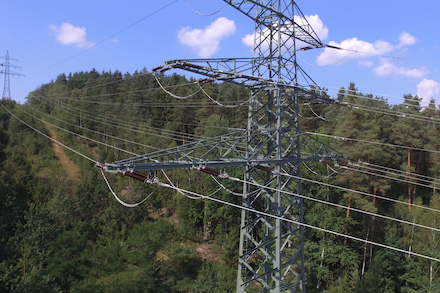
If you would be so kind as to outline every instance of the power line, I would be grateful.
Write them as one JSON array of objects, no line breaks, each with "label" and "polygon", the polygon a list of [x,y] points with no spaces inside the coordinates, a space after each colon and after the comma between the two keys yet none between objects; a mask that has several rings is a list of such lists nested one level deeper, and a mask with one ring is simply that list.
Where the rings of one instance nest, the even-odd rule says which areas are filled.
[{"label": "power line", "polygon": [[117,150],[125,152],[131,155],[138,155],[138,154],[107,144],[99,141],[80,134],[74,132],[63,128],[43,120],[40,118],[36,117],[36,116],[29,113],[20,108],[20,110],[27,114],[28,115],[46,124],[52,125],[51,126],[66,132],[76,136],[93,142],[99,144],[109,147],[111,147]]},{"label": "power line", "polygon": [[[359,170],[356,170],[351,168],[340,166],[342,168],[346,168],[344,169],[349,170],[361,172],[371,175],[377,176],[385,178],[399,181],[407,183],[410,183],[414,185],[420,185],[418,186],[428,187],[432,188],[432,186],[427,186],[427,185],[416,182],[409,182],[406,180],[404,180],[383,175]],[[417,176],[416,173],[415,176]],[[427,182],[426,179],[425,182]]]},{"label": "power line", "polygon": [[216,198],[210,197],[194,192],[190,191],[167,184],[156,181],[157,182],[150,182],[153,184],[157,184],[160,186],[178,191],[180,193],[190,194],[198,197],[216,202],[221,204],[226,205],[253,213],[290,223],[303,226],[304,227],[317,230],[325,233],[332,234],[337,236],[342,237],[372,245],[379,247],[388,249],[403,253],[407,255],[411,255],[434,261],[440,262],[440,259],[406,250],[371,241],[362,239],[354,236],[349,235],[318,227],[304,223],[282,217],[264,212],[253,209],[240,205],[221,200]]},{"label": "power line", "polygon": [[[116,107],[120,107],[121,105],[146,106],[152,105],[156,107],[162,105],[165,107],[169,105],[173,106],[174,105],[182,105],[183,108],[186,104],[184,103],[180,104],[172,103],[150,104],[152,103],[128,103],[96,102],[98,104],[112,105]],[[182,122],[174,121],[172,122],[179,125],[200,127],[218,129],[223,129],[231,131],[244,130],[246,129],[240,128],[226,127],[205,125],[205,124],[186,123]],[[98,116],[105,118],[108,118],[101,115],[97,115],[95,112],[89,111],[76,107],[64,103],[66,109],[69,108],[75,110],[75,109],[79,112],[87,113],[93,116],[93,117]],[[142,121],[146,122],[147,121],[157,122],[162,123],[167,123],[171,121],[169,121],[150,119],[144,119],[136,117],[124,117],[125,123],[127,119],[136,120],[137,122]],[[52,102],[51,106],[56,107],[56,102],[54,99],[59,99],[55,97],[47,96],[40,96],[40,98],[47,100],[48,97]],[[75,98],[58,98],[61,100],[71,100],[75,102],[85,102],[96,103],[93,101],[75,100]],[[44,102],[49,105],[46,101],[42,100],[40,101]],[[225,107],[229,107],[228,105],[224,105]],[[117,116],[113,118],[117,120]],[[78,116],[80,114],[74,114]],[[199,105],[204,105],[203,103]]]},{"label": "power line", "polygon": [[399,148],[410,150],[423,151],[433,153],[440,154],[440,151],[434,150],[425,149],[416,147],[412,147],[399,145],[388,143],[377,142],[365,140],[350,138],[324,134],[311,132],[304,132],[301,134],[306,134],[318,136],[334,138],[335,139],[345,141],[352,141],[357,142],[366,143],[384,146],[390,147]]},{"label": "power line", "polygon": [[[190,102],[180,103],[172,103],[166,102],[162,103],[154,102],[156,103],[146,102],[129,103],[113,102],[107,102],[92,100],[85,100],[82,98],[102,98],[114,96],[119,96],[124,94],[141,93],[155,91],[162,87],[157,88],[150,88],[141,90],[137,90],[105,94],[70,97],[66,96],[69,92],[62,93],[61,96],[59,94],[53,95],[36,95],[35,93],[31,96],[34,98],[46,98],[44,97],[55,98],[65,100],[70,100],[79,103],[86,103],[103,105],[126,106],[133,106],[137,107],[142,106],[148,107],[150,106],[161,107],[175,106],[188,107],[192,106],[196,107],[207,104],[204,102],[196,102],[188,103]],[[248,102],[247,100],[242,102],[236,101],[231,101],[232,103],[236,102],[241,103],[237,105],[233,104],[232,105],[228,105],[221,103],[214,99],[206,93],[208,97],[213,103],[223,107],[230,107],[230,108],[242,106]],[[163,86],[165,92],[170,93],[167,89],[173,89],[171,88],[181,87],[189,85],[197,84],[197,82],[188,82],[188,83],[169,86]],[[102,84],[100,85],[85,88],[82,90],[103,86],[109,84]],[[119,80],[114,82],[121,82],[125,80]],[[204,92],[207,92],[203,89],[200,89]],[[181,99],[183,97],[176,96]],[[173,95],[171,92],[171,97]]]},{"label": "power line", "polygon": [[101,44],[121,33],[127,30],[141,22],[146,19],[149,18],[154,15],[170,6],[178,1],[179,0],[174,0],[169,3],[156,10],[142,18],[127,26],[106,38],[96,43],[80,52],[69,57],[55,64],[35,72],[30,74],[36,74],[47,70],[57,66],[75,58],[79,56]]},{"label": "power line", "polygon": [[394,199],[379,195],[376,195],[365,192],[352,189],[331,184],[322,182],[320,181],[309,179],[304,177],[300,177],[288,174],[289,173],[282,173],[282,175],[290,177],[297,179],[303,180],[303,181],[317,184],[345,191],[374,198],[383,200],[404,205],[418,208],[440,213],[440,210],[411,203]]},{"label": "power line", "polygon": [[134,204],[130,204],[123,201],[118,197],[111,187],[104,173],[101,168],[101,173],[104,179],[106,184],[110,191],[116,199],[120,204],[126,207],[133,208],[138,206],[147,200],[153,193],[153,192],[151,193],[141,201]]},{"label": "power line", "polygon": [[[177,99],[179,99],[184,100],[192,97],[199,93],[202,89],[202,87],[201,87],[195,92],[186,96],[180,96],[176,95],[165,89],[158,78],[156,74],[154,74],[155,79],[158,84],[163,91],[169,95]],[[199,82],[194,82],[197,83]]]},{"label": "power line", "polygon": [[[386,173],[389,171],[397,173],[401,173],[400,174],[396,174],[396,176],[402,176],[400,177],[406,176],[410,176],[417,179],[418,180],[422,180],[425,182],[431,182],[440,183],[440,179],[439,179],[424,175],[415,173],[407,173],[407,171],[404,171],[383,166],[371,163],[360,161],[357,162],[359,163],[355,163],[351,162],[351,164],[357,166],[369,169],[369,170],[373,170],[381,172]],[[377,169],[383,169],[388,171],[379,170]],[[420,178],[424,178],[425,179],[420,179]]]},{"label": "power line", "polygon": [[29,107],[35,111],[36,111],[44,115],[61,122],[81,129],[95,133],[102,136],[107,136],[111,138],[115,139],[132,144],[139,145],[137,146],[147,147],[152,149],[159,150],[159,148],[129,140],[115,136],[105,133],[97,131],[93,129],[87,128],[83,126],[78,125],[58,118],[46,113],[44,113],[35,108],[32,107],[28,105],[26,106]]},{"label": "power line", "polygon": [[195,13],[198,15],[203,16],[211,16],[216,14],[220,12],[223,8],[227,6],[227,4],[226,4],[217,10],[211,13],[205,14],[207,13],[201,13],[198,11],[192,8],[189,3],[185,0],[184,1],[189,8]]},{"label": "power line", "polygon": [[[429,186],[416,182],[411,182],[411,184],[427,187],[429,187]],[[388,177],[388,179],[392,179],[397,180],[403,182],[409,183],[408,181],[400,179],[396,179]],[[379,177],[384,177],[384,175],[370,173],[370,175],[381,176]],[[345,167],[347,170],[355,170],[353,169],[352,169]],[[364,172],[365,174],[365,171],[358,171],[360,172]],[[416,173],[415,176],[417,176]]]},{"label": "power line", "polygon": [[[186,140],[194,140],[198,137],[189,133],[188,134],[163,128],[157,128],[149,126],[145,126],[142,128],[134,123],[130,123],[126,121],[121,121],[120,120],[118,124],[114,119],[106,122],[102,120],[98,120],[94,117],[100,118],[100,115],[87,114],[81,119],[97,122],[101,124],[140,133],[145,134],[152,136],[160,137],[170,139],[177,141]],[[75,112],[69,112],[75,115],[79,115]],[[173,136],[165,136],[164,133],[168,134]],[[101,118],[105,120],[106,118],[101,116]]]},{"label": "power line", "polygon": [[[181,135],[181,132],[167,131],[161,128],[157,128],[149,127],[150,130],[148,131],[145,129],[134,129],[132,125],[124,125],[121,121],[122,126],[118,124],[105,122],[94,119],[90,119],[87,117],[82,118],[86,120],[88,119],[92,121],[118,128],[125,129],[130,131],[139,132],[150,136],[154,136],[162,138],[176,140],[174,141],[189,140],[190,137],[183,136],[179,139],[177,136]],[[152,146],[136,143],[136,144],[144,146],[155,149],[159,149]],[[66,111],[71,114],[76,115],[78,113]],[[110,147],[113,147],[109,145],[99,142],[96,142]],[[75,126],[80,128],[84,130],[86,128],[75,125]],[[102,135],[110,136],[106,133]],[[157,134],[151,131],[157,131]]]},{"label": "power line", "polygon": [[[428,185],[416,182],[410,182],[407,180],[396,178],[395,178],[381,174],[374,173],[355,169],[344,166],[339,165],[337,166],[343,169],[355,171],[370,175],[376,176],[389,179],[420,186],[431,188],[435,188],[435,186],[428,186]],[[123,139],[117,138],[119,137],[109,136],[118,139],[123,140],[130,143],[136,144],[147,147],[151,147],[144,144],[141,144]],[[79,126],[62,120],[54,117],[54,119],[56,119],[65,123],[67,123],[76,127],[81,127]],[[376,168],[369,168],[365,166],[357,165],[355,166],[357,166],[375,170],[377,170],[377,165]],[[435,184],[435,182],[430,181],[422,179],[418,180],[422,181]],[[413,174],[410,176],[414,177],[418,177],[418,174]],[[103,133],[97,132],[98,134],[102,134],[103,136]],[[350,161],[348,164],[353,165]],[[428,179],[432,179],[434,178],[428,177]],[[397,174],[394,175],[398,176]],[[107,135],[109,134],[104,134]]]},{"label": "power line", "polygon": [[[406,221],[391,217],[354,208],[349,208],[353,211],[394,221],[427,229],[439,231],[440,233],[440,229]],[[46,123],[58,129],[65,131],[74,135],[108,147],[128,153],[132,155],[139,155],[111,145],[109,145],[101,142],[84,136],[65,129],[45,121],[21,109],[26,114],[44,123]],[[310,179],[302,178],[302,180],[341,189],[348,191],[376,197],[380,199],[386,199],[398,203],[408,204],[408,203],[390,199],[381,196],[373,195],[358,191],[329,184]],[[309,200],[328,205],[345,209],[348,207],[341,205],[330,202],[325,201],[291,192],[286,192],[284,193],[303,198]],[[246,182],[243,180],[233,177],[226,177],[231,180],[243,183],[248,183],[258,187],[275,191],[279,191],[279,189],[273,188],[252,182]],[[127,204],[121,201],[113,191],[104,175],[104,178],[111,192],[119,202],[125,206],[134,207],[142,203],[146,199],[136,204]],[[48,138],[50,137],[32,127],[6,109],[2,104],[3,108],[21,122],[27,126]],[[82,154],[53,139],[53,141],[83,156]],[[424,208],[433,211],[440,212],[439,210],[429,208],[413,204],[411,206]],[[283,175],[298,179],[298,177],[285,173],[280,173]],[[96,163],[98,163],[92,159],[85,157]],[[230,193],[234,192],[228,190]]]},{"label": "power line", "polygon": [[[407,221],[393,217],[388,216],[375,213],[360,209],[345,206],[331,202],[315,198],[292,192],[285,191],[286,194],[301,198],[323,204],[344,209],[349,209],[356,212],[376,217],[398,222],[404,224],[416,226],[418,227],[440,232],[440,229]],[[228,179],[239,182],[253,185],[258,187],[264,189],[275,191],[280,191],[280,189],[262,185],[254,182],[247,182],[238,178],[232,177],[227,177]],[[280,173],[281,175],[297,179],[315,183],[324,185],[332,187],[336,187],[333,185],[327,184],[318,181],[307,179],[303,177],[294,176],[287,173]],[[356,193],[362,193],[359,191],[346,188],[338,187],[337,188]],[[440,213],[440,210],[430,209],[431,211],[435,211]],[[409,203],[401,202],[397,203],[404,203],[406,206]],[[375,195],[367,194],[370,196],[374,196]],[[361,194],[365,195],[368,193],[363,193]],[[416,206],[420,207],[426,208],[422,206]],[[377,196],[374,197],[378,198]]]},{"label": "power line", "polygon": [[[397,97],[388,95],[384,95],[379,93],[372,93],[364,94],[355,92],[349,89],[345,89],[344,87],[339,87],[339,88],[321,84],[316,86],[320,87],[318,88],[325,89],[326,94],[327,93],[331,93],[337,95],[341,94],[340,90],[344,90],[344,92],[343,92],[346,96],[379,102],[388,102],[388,99],[392,99],[404,102],[407,100],[405,97]],[[410,108],[413,107],[417,109],[420,108],[429,108],[429,106],[416,105],[410,104],[406,104],[404,105]],[[311,86],[308,84],[300,84],[303,86]],[[331,91],[327,90],[329,89],[334,89]],[[421,103],[421,100],[417,101]]]},{"label": "power line", "polygon": [[44,136],[45,137],[67,149],[96,164],[98,163],[98,162],[91,158],[75,150],[56,140],[49,136],[32,126],[25,122],[21,119],[8,110],[3,104],[4,103],[0,103],[1,106],[13,117],[25,125],[29,128]]},{"label": "power line", "polygon": [[[362,193],[358,191],[350,189],[345,189],[345,188],[333,185],[327,185],[336,188],[343,189],[346,191],[348,191],[356,193],[360,193],[363,195],[367,195],[373,197],[374,197],[385,200],[390,200],[396,203],[402,203],[406,205],[408,205],[408,203],[394,200],[387,198],[375,195],[364,193]],[[348,170],[352,170],[354,171],[366,173],[366,174],[371,175],[383,177],[388,179],[395,180],[407,183],[410,183],[406,180],[404,180],[387,176],[376,174],[370,172],[362,171],[347,167],[339,166],[337,166],[341,168],[345,168]],[[415,182],[411,182],[411,184],[427,187],[432,188],[432,186],[427,186],[427,185]],[[315,181],[311,181],[310,179],[306,179],[304,178],[305,181],[309,181],[315,183],[322,184],[326,184],[321,182]],[[417,207],[426,208],[426,207],[421,206],[417,206]],[[112,146],[107,145],[111,148]]]},{"label": "power line", "polygon": [[427,185],[422,183],[416,182],[412,182],[408,180],[404,179],[394,178],[393,177],[375,173],[367,171],[363,171],[361,170],[339,165],[339,168],[353,171],[362,173],[368,175],[385,178],[385,179],[389,179],[406,183],[413,185],[424,187],[428,188],[435,189],[440,187],[439,185],[435,185],[439,183],[432,182],[428,182],[434,184],[432,185]]},{"label": "power line", "polygon": [[325,47],[327,48],[339,50],[349,51],[349,52],[365,54],[378,56],[387,58],[398,59],[402,59],[420,61],[438,63],[440,63],[440,60],[433,60],[420,58],[402,57],[404,56],[391,55],[380,53],[378,53],[363,51],[347,48],[331,45],[326,44]]},{"label": "power line", "polygon": [[[199,138],[203,138],[203,136],[191,134],[192,133],[183,133],[180,131],[174,131],[162,128],[157,128],[150,126],[144,126],[141,129],[138,124],[124,120],[117,123],[115,122],[118,120],[117,116],[112,118],[111,121],[101,121],[109,119],[108,117],[89,111],[73,107],[67,104],[59,103],[57,106],[53,100],[51,106],[56,107],[58,106],[59,110],[64,111],[71,114],[76,116],[80,116],[77,112],[85,113],[85,116],[81,116],[84,120],[88,120],[112,126],[119,128],[123,128],[134,131],[144,133],[148,135],[152,135],[152,130],[162,134],[156,134],[162,136],[163,133],[168,133],[172,134],[176,136],[175,140],[178,140],[177,137],[181,137],[181,139],[190,140]],[[227,128],[215,127],[215,126],[211,128],[225,129],[229,131],[243,131],[243,129]],[[193,126],[205,127],[209,127],[209,126],[198,124],[191,124]],[[164,123],[175,122],[169,121],[161,121]],[[190,124],[178,123],[177,124],[183,125],[188,125]],[[95,118],[100,118],[103,120],[98,120]]]},{"label": "power line", "polygon": [[[216,201],[216,202],[242,209],[247,209],[251,212],[274,218],[277,217],[281,220],[293,223],[299,223],[299,222],[259,211],[220,200],[207,196],[179,188],[171,184],[164,184],[156,181],[155,183],[159,184],[161,186],[173,189],[182,193],[195,195],[200,198]],[[303,223],[300,224],[305,227],[319,230],[320,231],[328,233],[373,245],[385,248],[420,257],[432,260],[439,261],[440,260],[424,255],[407,251],[367,240],[364,240],[356,237],[317,227]],[[89,157],[86,156],[61,143],[26,123],[11,112],[2,104],[0,105],[12,116],[33,130],[51,140],[70,150],[96,164],[100,164]],[[432,230],[440,231],[440,229],[406,221],[378,214],[352,208],[350,208],[354,211],[395,221],[402,223]],[[134,207],[139,205],[151,196],[151,194],[139,203],[133,204],[128,204],[119,199],[111,188],[105,175],[103,175],[107,185],[114,196],[122,205],[129,207]],[[348,208],[344,206],[293,193],[286,192],[289,194],[322,203],[324,204],[342,208]],[[251,182],[247,182],[264,189],[268,189],[277,190],[277,189]],[[233,177],[227,177],[231,180],[244,183],[244,180]],[[281,175],[296,177],[289,174],[283,173]],[[38,119],[38,118],[24,111],[26,113]],[[315,182],[316,183],[323,183],[321,182]]]}]

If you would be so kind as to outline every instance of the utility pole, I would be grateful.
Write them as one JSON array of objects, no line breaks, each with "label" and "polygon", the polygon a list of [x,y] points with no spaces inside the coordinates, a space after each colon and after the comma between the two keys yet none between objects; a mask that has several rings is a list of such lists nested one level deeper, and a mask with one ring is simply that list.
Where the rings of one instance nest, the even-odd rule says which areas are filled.
[{"label": "utility pole", "polygon": [[[222,0],[255,22],[254,43],[254,58],[191,59],[166,61],[165,65],[152,69],[156,73],[161,73],[174,67],[206,76],[208,80],[230,82],[247,87],[250,91],[247,131],[228,134],[99,166],[108,172],[121,172],[129,176],[140,176],[136,171],[147,170],[193,168],[211,174],[221,174],[215,168],[230,166],[245,166],[242,207],[240,229],[239,258],[237,280],[237,292],[245,292],[250,289],[266,292],[305,292],[305,267],[302,193],[301,168],[302,162],[338,159],[342,156],[321,143],[301,134],[299,109],[300,103],[306,100],[321,103],[336,103],[336,101],[322,97],[315,84],[296,62],[296,51],[325,47],[294,1],[266,0],[250,0],[244,1]],[[292,220],[296,224],[288,223],[282,219]]]},{"label": "utility pole", "polygon": [[11,59],[13,61],[18,61],[17,59],[11,58],[9,56],[9,52],[8,49],[5,57],[0,57],[0,58],[5,59],[5,62],[0,65],[4,67],[4,70],[0,71],[0,73],[5,75],[4,82],[4,89],[2,97],[4,99],[11,99],[10,82],[10,76],[12,75],[21,76],[25,76],[22,74],[17,73],[11,71],[11,68],[17,69],[21,69],[21,67],[15,65],[11,65],[10,63]]}]

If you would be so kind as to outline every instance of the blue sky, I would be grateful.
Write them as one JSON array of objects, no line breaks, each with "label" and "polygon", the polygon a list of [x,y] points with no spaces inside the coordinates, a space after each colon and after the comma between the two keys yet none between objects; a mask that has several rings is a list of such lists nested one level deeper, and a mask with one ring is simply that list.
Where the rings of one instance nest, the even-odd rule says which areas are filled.
[{"label": "blue sky", "polygon": [[[16,0],[2,2],[2,16],[0,20],[0,56],[5,56],[8,49],[10,57],[20,60],[10,62],[22,68],[13,70],[27,77],[11,76],[11,97],[22,104],[29,92],[54,79],[59,75],[94,69],[101,71],[120,71],[124,73],[153,68],[170,59],[185,58],[252,57],[252,49],[247,42],[254,31],[254,25],[252,21],[220,0],[151,0],[103,1]],[[298,0],[297,4],[325,43],[369,54],[327,49],[316,49],[298,53],[298,60],[303,69],[320,85],[325,86],[333,96],[341,86],[347,87],[350,82],[354,82],[359,91],[389,98],[390,103],[399,103],[404,94],[416,94],[427,100],[434,98],[440,103],[440,41],[438,37],[440,25],[440,0],[411,1],[407,0],[368,1],[338,0]],[[3,74],[0,86],[3,94]],[[209,16],[201,16],[219,11]],[[176,73],[185,74],[182,70]]]}]

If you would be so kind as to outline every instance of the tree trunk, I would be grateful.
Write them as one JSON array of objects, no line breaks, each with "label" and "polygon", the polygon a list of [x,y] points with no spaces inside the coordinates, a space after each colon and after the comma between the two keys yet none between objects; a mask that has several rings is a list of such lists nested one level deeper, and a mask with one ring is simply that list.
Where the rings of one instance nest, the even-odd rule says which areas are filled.
[{"label": "tree trunk", "polygon": [[[374,241],[374,235],[375,221],[375,217],[373,214],[371,221],[371,241]],[[377,186],[374,188],[373,197],[373,205],[376,206],[376,202]],[[370,249],[369,262],[371,266],[372,259],[373,245],[370,245]]]},{"label": "tree trunk", "polygon": [[[210,229],[210,223],[207,219],[207,200],[205,197],[204,202],[204,212],[203,229],[203,240],[206,241],[209,239]],[[206,187],[204,183],[203,186],[205,195],[206,193]]]},{"label": "tree trunk", "polygon": [[[350,196],[349,199],[348,207],[346,217],[347,220],[350,216],[350,212],[352,199],[352,196]],[[349,234],[348,233],[348,221],[347,221],[345,229],[345,235]],[[347,239],[348,238],[344,237],[344,245],[348,244],[347,243]]]},{"label": "tree trunk", "polygon": [[[364,250],[363,263],[362,268],[361,275],[362,277],[365,271],[366,263],[367,244],[367,242],[365,242]],[[367,231],[366,237],[366,241],[368,241],[369,233],[369,228]]]},{"label": "tree trunk", "polygon": [[411,175],[410,171],[411,163],[411,149],[408,149],[408,157],[406,175],[408,183],[409,181],[408,186],[408,202],[409,206],[408,207],[409,211],[411,211],[411,206],[412,202],[411,197],[412,199],[411,186],[412,188],[410,181],[411,183]]}]

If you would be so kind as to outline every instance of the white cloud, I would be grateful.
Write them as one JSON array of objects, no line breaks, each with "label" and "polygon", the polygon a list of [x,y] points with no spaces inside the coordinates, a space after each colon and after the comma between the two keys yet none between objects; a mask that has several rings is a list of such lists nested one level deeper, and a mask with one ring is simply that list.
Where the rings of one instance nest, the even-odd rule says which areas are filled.
[{"label": "white cloud", "polygon": [[372,67],[374,64],[374,62],[369,60],[360,60],[359,63],[359,65],[367,67]]},{"label": "white cloud", "polygon": [[[328,43],[331,46],[341,48],[340,50],[326,47],[322,53],[317,58],[317,64],[320,66],[326,66],[340,64],[345,62],[356,61],[363,66],[373,67],[374,63],[371,59],[380,55],[386,55],[398,49],[415,44],[417,40],[415,37],[406,32],[402,32],[399,36],[399,43],[395,45],[383,40],[378,40],[372,43],[357,39],[356,37],[347,39],[339,43],[332,41]],[[417,79],[423,78],[429,71],[424,67],[412,68],[401,67],[397,66],[389,60],[381,58],[379,65],[374,68],[373,71],[377,76],[383,77],[387,76],[398,77],[403,77]]]},{"label": "white cloud", "polygon": [[440,84],[437,82],[433,80],[424,78],[417,86],[417,96],[422,99],[422,105],[428,105],[431,99],[435,99],[438,101],[440,97]]},{"label": "white cloud", "polygon": [[328,37],[329,30],[328,29],[324,24],[317,14],[314,15],[306,16],[305,17],[320,39],[323,40],[327,39]]},{"label": "white cloud", "polygon": [[246,36],[242,38],[242,41],[246,46],[253,47],[254,43],[254,35],[256,34],[247,34]]},{"label": "white cloud", "polygon": [[190,29],[190,27],[185,27],[181,29],[178,33],[178,38],[181,43],[190,47],[197,52],[198,55],[202,58],[206,58],[210,57],[216,53],[220,48],[219,44],[222,39],[231,35],[236,31],[235,22],[224,17],[221,17],[208,26],[203,29]]},{"label": "white cloud", "polygon": [[376,41],[374,44],[354,38],[350,38],[343,41],[339,44],[337,42],[331,41],[327,44],[334,47],[342,48],[345,50],[339,50],[331,48],[326,47],[323,53],[320,54],[317,59],[317,64],[320,66],[327,66],[343,62],[346,62],[356,60],[363,60],[371,57],[378,54],[385,54],[390,52],[393,50],[393,46],[389,43],[385,41],[381,40]]},{"label": "white cloud", "polygon": [[382,61],[381,65],[373,69],[373,72],[377,75],[381,77],[387,76],[400,77],[406,77],[415,79],[419,79],[426,75],[429,72],[425,67],[413,68],[412,69],[403,67],[399,67],[389,61]]},{"label": "white cloud", "polygon": [[76,27],[69,23],[64,23],[59,27],[50,24],[49,28],[55,33],[56,39],[59,42],[66,45],[74,45],[77,47],[84,47],[88,48],[94,45],[94,43],[87,41],[86,36],[86,31],[85,27]]},{"label": "white cloud", "polygon": [[[297,17],[295,20],[298,25],[302,26],[308,23],[312,27],[319,39],[324,40],[328,38],[328,34],[329,30],[324,24],[318,15],[312,15],[308,16],[305,16],[305,19]],[[252,47],[254,46],[254,39],[255,33],[249,34],[242,38],[242,42],[247,46]],[[262,31],[258,32],[258,37],[263,40],[269,40],[268,36],[270,32],[267,28]],[[288,36],[289,31],[292,31],[293,27],[289,22],[285,27],[284,31],[287,34],[282,34],[281,38],[285,40]],[[296,45],[298,49],[310,45],[299,41]],[[292,46],[294,44],[288,42],[286,43],[282,42],[287,48]],[[263,42],[263,50],[268,49],[269,45],[268,41],[265,45]],[[278,36],[274,36],[273,39],[278,41]]]},{"label": "white cloud", "polygon": [[373,43],[368,42],[357,39],[356,37],[347,39],[339,43],[331,41],[328,44],[335,47],[343,48],[345,50],[338,50],[326,47],[323,53],[320,54],[317,59],[317,64],[321,66],[326,66],[339,63],[351,61],[357,61],[373,57],[375,55],[381,55],[389,53],[393,51],[397,48],[413,45],[416,43],[416,38],[408,33],[402,32],[399,37],[399,44],[393,45],[390,43],[383,40],[378,40]]},{"label": "white cloud", "polygon": [[399,44],[396,46],[399,48],[406,46],[414,45],[417,41],[417,39],[413,36],[406,32],[402,32],[399,37]]}]

